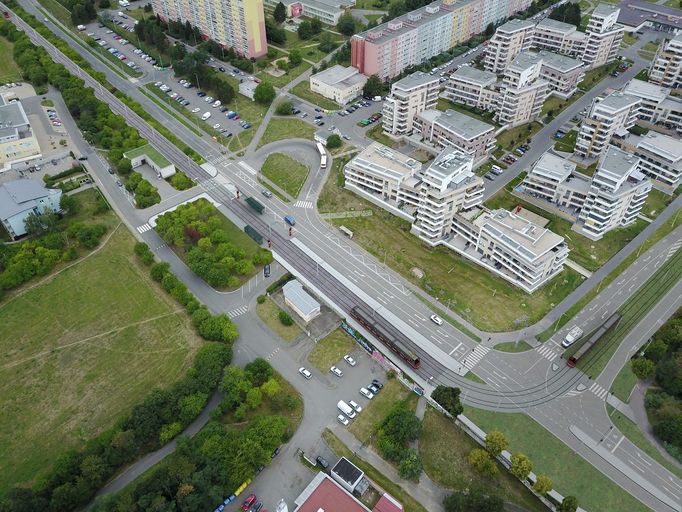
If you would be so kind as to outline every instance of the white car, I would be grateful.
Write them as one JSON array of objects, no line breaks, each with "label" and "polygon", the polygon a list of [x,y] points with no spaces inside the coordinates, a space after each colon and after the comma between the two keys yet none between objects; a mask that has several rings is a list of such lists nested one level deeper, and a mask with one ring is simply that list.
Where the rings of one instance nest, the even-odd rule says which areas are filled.
[{"label": "white car", "polygon": [[344,359],[350,366],[354,366],[356,365],[356,361],[348,354],[346,354],[345,356],[344,354]]},{"label": "white car", "polygon": [[343,377],[343,372],[335,366],[331,366],[330,371],[334,374],[339,377]]},{"label": "white car", "polygon": [[441,324],[442,326],[444,322],[443,321],[440,317],[434,314],[435,315],[431,315],[430,318],[434,323],[440,326]]},{"label": "white car", "polygon": [[361,395],[368,399],[372,399],[374,396],[367,388],[363,387],[359,389],[359,391]]},{"label": "white car", "polygon": [[337,417],[337,421],[341,424],[348,427],[349,421],[343,414],[339,414]]},{"label": "white car", "polygon": [[349,399],[348,404],[358,413],[362,412],[362,407],[354,401]]},{"label": "white car", "polygon": [[305,378],[309,380],[313,377],[312,376],[311,372],[304,367],[300,367],[298,371]]},{"label": "white car", "polygon": [[213,108],[216,108],[221,106],[222,104],[220,100],[216,100],[212,105]]},{"label": "white car", "polygon": [[190,112],[194,113],[198,113],[201,109],[198,107],[196,107]]},{"label": "white car", "polygon": [[211,96],[207,96],[203,99],[208,103],[210,103],[214,101],[214,98]]},{"label": "white car", "polygon": [[217,130],[219,130],[221,126],[219,123],[217,123],[213,125],[213,128]]}]

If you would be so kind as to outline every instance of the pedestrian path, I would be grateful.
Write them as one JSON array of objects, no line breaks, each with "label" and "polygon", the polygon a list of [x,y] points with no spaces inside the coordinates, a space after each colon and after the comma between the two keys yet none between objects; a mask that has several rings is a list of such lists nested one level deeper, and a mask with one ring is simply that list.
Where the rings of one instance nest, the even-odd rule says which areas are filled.
[{"label": "pedestrian path", "polygon": [[230,318],[234,318],[241,315],[246,313],[248,310],[248,305],[244,305],[227,313]]},{"label": "pedestrian path", "polygon": [[558,355],[548,344],[544,344],[537,349],[537,352],[543,357],[549,360],[549,361],[553,361]]},{"label": "pedestrian path", "polygon": [[595,382],[590,386],[589,391],[593,392],[599,399],[604,400],[608,394],[608,390],[606,389],[605,389],[596,382]]},{"label": "pedestrian path", "polygon": [[463,364],[467,369],[472,370],[490,350],[490,348],[479,345],[477,345],[474,350],[465,357],[463,361]]},{"label": "pedestrian path", "polygon": [[152,229],[152,227],[148,222],[137,227],[137,231],[140,233],[143,233],[148,231]]},{"label": "pedestrian path", "polygon": [[306,201],[300,200],[293,204],[296,207],[304,208],[308,209],[312,209],[314,205],[313,201]]}]

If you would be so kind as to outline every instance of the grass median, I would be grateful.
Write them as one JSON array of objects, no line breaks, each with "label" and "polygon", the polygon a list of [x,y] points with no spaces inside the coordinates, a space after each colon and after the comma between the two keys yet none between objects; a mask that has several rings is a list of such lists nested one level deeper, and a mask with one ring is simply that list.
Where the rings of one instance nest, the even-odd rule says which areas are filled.
[{"label": "grass median", "polygon": [[299,119],[273,117],[270,121],[257,146],[259,148],[270,143],[281,140],[298,138],[303,139],[313,140],[316,129],[311,125],[306,122]]},{"label": "grass median", "polygon": [[308,167],[287,155],[280,153],[272,153],[266,159],[261,168],[261,174],[272,182],[292,197],[296,198],[300,192],[306,180],[309,173]]}]

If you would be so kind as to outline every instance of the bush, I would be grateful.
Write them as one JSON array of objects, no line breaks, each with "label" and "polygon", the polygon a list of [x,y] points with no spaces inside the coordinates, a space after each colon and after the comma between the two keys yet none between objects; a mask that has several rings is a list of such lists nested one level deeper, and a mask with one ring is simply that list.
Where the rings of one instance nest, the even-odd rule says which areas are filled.
[{"label": "bush", "polygon": [[333,149],[341,147],[343,144],[343,142],[341,138],[338,134],[333,134],[328,137],[326,147],[329,149]]},{"label": "bush", "polygon": [[257,298],[257,302],[258,304],[262,304],[266,301],[267,297],[264,295],[259,295]]},{"label": "bush", "polygon": [[149,266],[154,263],[154,256],[152,252],[147,244],[143,242],[137,242],[134,248],[134,252],[140,259],[145,265]]},{"label": "bush", "polygon": [[195,184],[186,174],[181,171],[177,171],[174,175],[170,177],[169,182],[174,189],[178,190],[186,190],[194,186]]},{"label": "bush", "polygon": [[280,309],[278,316],[281,323],[286,326],[290,326],[294,324],[294,321],[290,314],[285,311],[281,310]]},{"label": "bush", "polygon": [[279,115],[291,115],[293,110],[293,104],[291,101],[287,100],[283,100],[278,103],[276,109],[276,113]]}]

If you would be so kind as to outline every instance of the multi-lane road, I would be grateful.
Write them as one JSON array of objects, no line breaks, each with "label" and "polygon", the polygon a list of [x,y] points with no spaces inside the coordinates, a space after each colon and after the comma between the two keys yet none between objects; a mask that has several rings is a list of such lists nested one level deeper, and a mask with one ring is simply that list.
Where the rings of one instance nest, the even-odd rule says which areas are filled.
[{"label": "multi-lane road", "polygon": [[[220,172],[216,179],[208,174],[21,20],[13,16],[14,23],[74,74],[81,77],[113,111],[120,114],[176,165],[197,181],[204,190],[228,209],[230,215],[257,228],[271,238],[278,258],[343,313],[356,304],[365,304],[387,323],[409,336],[422,357],[422,367],[414,377],[426,386],[437,383],[456,385],[463,389],[465,402],[489,409],[525,411],[578,453],[647,505],[656,510],[674,510],[682,495],[680,481],[639,450],[613,428],[605,412],[605,392],[614,376],[613,367],[592,382],[581,372],[554,363],[558,350],[555,340],[522,356],[500,353],[478,344],[450,325],[436,327],[427,320],[430,312],[414,295],[402,279],[344,240],[339,240],[335,232],[322,222],[307,204],[297,207],[297,236],[290,240],[281,218],[293,208],[273,199],[268,205],[267,215],[260,217],[234,197],[235,186],[250,196],[260,190],[253,176],[242,166],[219,156],[219,151],[203,140],[208,149],[196,148],[215,162]],[[599,323],[599,315],[617,309],[630,293],[650,277],[682,236],[679,228],[638,259],[618,281],[603,292],[575,319],[589,327]],[[223,309],[225,300],[187,271],[182,277],[201,299],[216,310]],[[651,312],[652,319],[665,318],[682,295],[679,284]],[[115,200],[117,209],[133,228],[147,220],[125,200]],[[323,173],[317,173],[307,188],[312,204],[324,177]],[[488,384],[480,385],[463,378],[462,374],[473,367]],[[658,322],[648,321],[635,328],[642,339],[656,328]],[[154,247],[155,233],[148,231],[140,235]],[[631,348],[626,346],[613,357],[621,361]],[[171,254],[160,254],[170,259]]]}]

